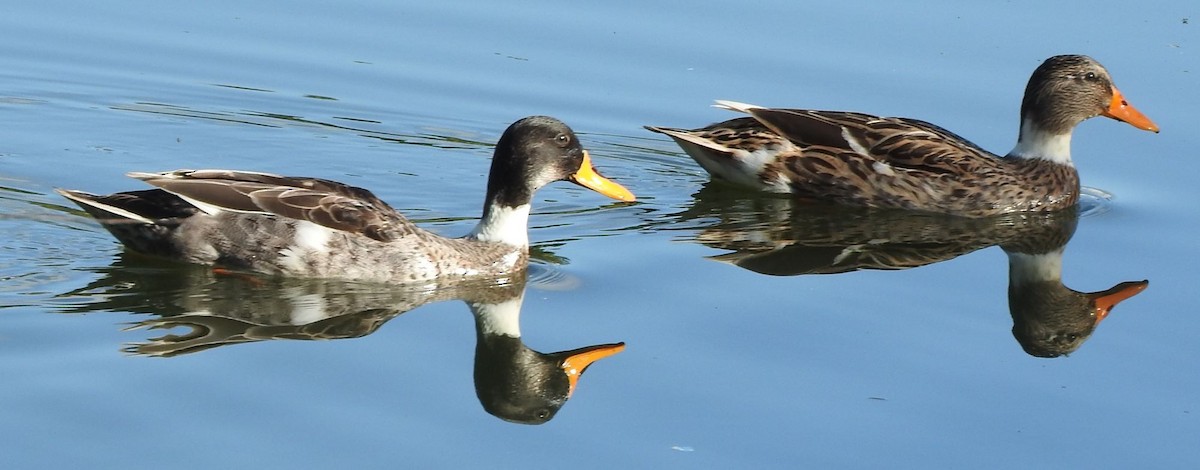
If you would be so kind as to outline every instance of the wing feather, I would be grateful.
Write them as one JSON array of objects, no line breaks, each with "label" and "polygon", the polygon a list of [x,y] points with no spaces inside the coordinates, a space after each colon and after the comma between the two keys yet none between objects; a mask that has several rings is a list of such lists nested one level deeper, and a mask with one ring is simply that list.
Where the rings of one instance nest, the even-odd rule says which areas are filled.
[{"label": "wing feather", "polygon": [[828,153],[849,154],[883,163],[893,167],[939,174],[961,174],[966,167],[998,161],[998,157],[955,134],[936,125],[913,119],[879,117],[860,113],[790,109],[753,108],[746,111],[764,126],[804,148],[824,147]]},{"label": "wing feather", "polygon": [[337,230],[361,234],[380,241],[390,241],[413,231],[416,227],[391,207],[367,190],[324,179],[283,176],[265,173],[224,170],[178,170],[164,173],[129,173],[134,177],[188,200],[207,212],[224,210],[228,211],[269,214],[299,220],[304,220]]}]

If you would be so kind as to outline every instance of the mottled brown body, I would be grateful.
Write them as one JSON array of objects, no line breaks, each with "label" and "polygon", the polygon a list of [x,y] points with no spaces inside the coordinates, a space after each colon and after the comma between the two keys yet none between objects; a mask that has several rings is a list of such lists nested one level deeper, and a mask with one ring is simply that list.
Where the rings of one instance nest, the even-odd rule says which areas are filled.
[{"label": "mottled brown body", "polygon": [[753,108],[754,117],[735,119],[695,130],[653,128],[679,140],[679,133],[710,141],[721,147],[685,146],[685,149],[700,149],[706,154],[694,158],[715,161],[738,159],[740,152],[771,151],[774,155],[758,174],[763,189],[775,181],[786,180],[790,191],[798,197],[868,207],[914,209],[976,217],[1020,211],[1051,211],[1072,207],[1079,199],[1079,178],[1074,167],[1040,159],[1008,158],[996,156],[940,127],[922,121],[900,118],[883,118],[857,113],[825,111]]}]

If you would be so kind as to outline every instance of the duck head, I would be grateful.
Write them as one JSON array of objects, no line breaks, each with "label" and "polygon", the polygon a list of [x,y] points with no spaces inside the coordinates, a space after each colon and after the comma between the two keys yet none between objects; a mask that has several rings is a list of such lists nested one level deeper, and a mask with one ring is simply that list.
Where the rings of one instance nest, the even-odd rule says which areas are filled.
[{"label": "duck head", "polygon": [[1027,85],[1021,109],[1021,130],[1017,146],[1010,155],[1022,157],[1038,157],[1066,163],[1070,162],[1069,144],[1072,131],[1082,121],[1098,116],[1105,116],[1125,122],[1140,129],[1159,133],[1159,127],[1129,103],[1115,85],[1107,70],[1092,58],[1081,55],[1061,55],[1049,58],[1034,71]]},{"label": "duck head", "polygon": [[530,116],[517,121],[506,129],[496,146],[488,181],[488,203],[498,203],[512,208],[530,202],[534,192],[550,182],[568,180],[614,199],[625,201],[635,201],[634,195],[622,186],[602,176],[593,168],[587,151],[583,149],[575,133],[564,123],[549,116]]},{"label": "duck head", "polygon": [[481,221],[468,236],[483,241],[499,242],[524,248],[528,245],[527,223],[533,194],[542,187],[554,181],[570,181],[615,199],[623,201],[635,201],[634,195],[622,186],[602,176],[593,168],[587,151],[583,149],[574,132],[565,124],[555,118],[544,116],[530,116],[517,121],[507,128],[496,145],[488,180],[487,192]]}]

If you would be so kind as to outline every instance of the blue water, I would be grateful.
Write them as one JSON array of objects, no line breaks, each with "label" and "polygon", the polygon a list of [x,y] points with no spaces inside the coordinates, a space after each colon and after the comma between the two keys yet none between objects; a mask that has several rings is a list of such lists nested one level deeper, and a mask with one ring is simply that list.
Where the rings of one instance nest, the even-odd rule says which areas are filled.
[{"label": "blue water", "polygon": [[[331,4],[316,2],[17,2],[0,14],[0,366],[0,460],[5,468],[251,467],[614,467],[1019,467],[1184,468],[1200,465],[1197,285],[1195,178],[1200,78],[1196,7],[1181,0],[1115,7],[1091,2],[885,5],[600,2],[586,5],[366,1]],[[627,350],[589,367],[570,401],[545,425],[512,424],[484,411],[475,388],[475,319],[463,301],[435,299],[397,316],[372,317],[378,328],[356,339],[251,341],[159,359],[123,350],[180,330],[129,328],[173,313],[225,313],[243,297],[244,281],[126,259],[110,236],[51,191],[58,186],[101,193],[142,188],[123,173],[200,167],[243,169],[325,177],[367,188],[428,227],[452,236],[467,232],[478,216],[492,144],[507,124],[530,113],[558,116],[577,130],[600,170],[640,196],[636,204],[616,204],[566,183],[539,191],[529,233],[538,252],[520,307],[523,344],[543,353],[623,340]],[[914,117],[935,122],[1000,153],[1013,144],[1022,87],[1040,60],[1061,53],[1087,53],[1106,65],[1128,100],[1163,127],[1157,136],[1104,118],[1087,122],[1076,131],[1073,150],[1084,184],[1112,198],[1092,198],[1064,254],[1063,284],[1094,292],[1124,281],[1148,279],[1151,287],[1120,305],[1077,352],[1056,359],[1031,358],[1014,339],[1007,303],[1008,258],[990,243],[915,269],[772,277],[712,259],[732,252],[713,241],[742,236],[743,246],[785,245],[795,228],[789,201],[712,188],[706,175],[669,140],[640,129],[647,124],[695,128],[733,115],[708,106],[714,99]],[[253,290],[256,300],[287,306],[375,300],[397,307],[410,299],[303,284]]]}]

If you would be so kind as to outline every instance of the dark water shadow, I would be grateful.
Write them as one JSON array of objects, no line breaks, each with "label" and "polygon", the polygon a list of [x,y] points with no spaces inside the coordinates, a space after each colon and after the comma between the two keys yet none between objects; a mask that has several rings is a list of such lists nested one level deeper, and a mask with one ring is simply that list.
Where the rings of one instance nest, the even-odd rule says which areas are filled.
[{"label": "dark water shadow", "polygon": [[473,315],[476,333],[474,380],[477,396],[485,411],[507,421],[539,425],[552,419],[573,393],[581,375],[592,362],[623,351],[624,343],[592,345],[566,351],[542,353],[525,346],[520,333],[520,316],[527,276],[521,273],[500,284],[493,281],[440,285],[398,286],[337,281],[264,278],[238,274],[221,274],[208,267],[177,264],[126,254],[100,271],[101,276],[85,287],[59,295],[63,313],[132,312],[149,317],[131,324],[129,330],[172,330],[166,334],[126,345],[122,350],[132,355],[164,358],[196,353],[215,348],[269,340],[333,340],[363,337],[377,332],[388,321],[423,305],[450,300],[462,300]]},{"label": "dark water shadow", "polygon": [[694,195],[693,205],[667,219],[669,224],[688,233],[682,238],[727,252],[709,258],[765,275],[780,276],[845,273],[862,270],[903,270],[945,261],[991,246],[1002,247],[1009,260],[1009,308],[1013,321],[1012,333],[1027,354],[1039,357],[1059,357],[1079,349],[1116,304],[1143,291],[1149,281],[1126,281],[1100,292],[1081,292],[1068,288],[1062,281],[1063,254],[1080,218],[1077,210],[1045,214],[1015,214],[989,218],[966,218],[908,211],[868,209],[797,203],[786,197],[763,197],[711,182]]}]

